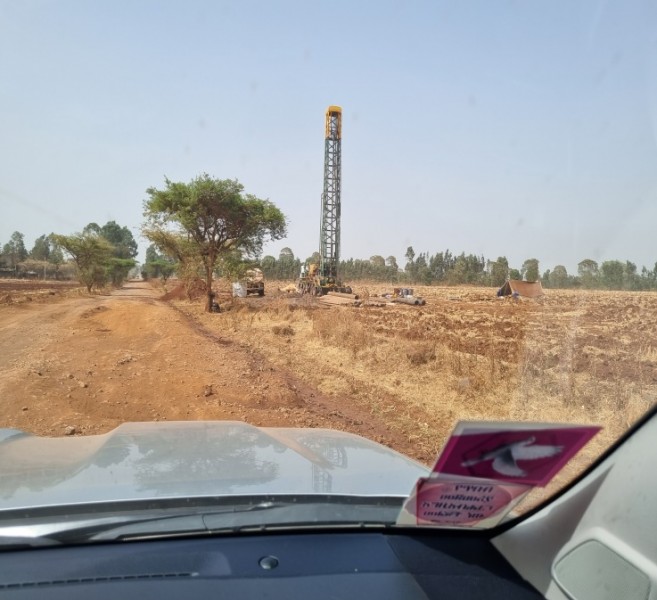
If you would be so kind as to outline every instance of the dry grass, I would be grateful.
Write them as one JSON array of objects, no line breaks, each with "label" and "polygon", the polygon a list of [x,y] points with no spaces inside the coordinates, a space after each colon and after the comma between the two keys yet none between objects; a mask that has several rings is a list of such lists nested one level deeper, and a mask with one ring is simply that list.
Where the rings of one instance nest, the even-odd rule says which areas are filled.
[{"label": "dry grass", "polygon": [[[574,463],[580,469],[631,425],[657,399],[657,293],[549,291],[542,301],[523,300],[517,303],[497,299],[493,289],[416,287],[416,293],[428,299],[425,307],[396,306],[341,307],[321,308],[309,298],[296,298],[286,295],[234,303],[231,310],[211,318],[198,314],[209,326],[236,338],[245,339],[271,361],[289,369],[323,392],[362,407],[386,422],[390,431],[407,446],[413,444],[413,456],[430,464],[458,419],[546,421],[601,424],[605,428]],[[386,290],[379,284],[370,284],[354,291],[372,297]],[[285,284],[270,283],[269,290]]]}]

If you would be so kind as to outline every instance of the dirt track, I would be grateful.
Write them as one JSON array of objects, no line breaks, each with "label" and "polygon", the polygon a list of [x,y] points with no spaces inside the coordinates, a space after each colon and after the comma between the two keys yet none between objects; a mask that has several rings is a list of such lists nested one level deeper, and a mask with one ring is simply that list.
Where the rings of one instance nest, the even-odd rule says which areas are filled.
[{"label": "dirt track", "polygon": [[165,302],[158,300],[159,293],[143,282],[131,282],[110,296],[72,297],[50,303],[31,302],[1,307],[0,316],[0,426],[17,428],[42,435],[61,436],[72,426],[78,435],[105,432],[126,421],[226,419],[247,421],[256,425],[330,427],[350,430],[412,454],[412,449],[391,438],[385,424],[346,402],[340,404],[281,368],[270,364],[250,347],[209,332]]}]

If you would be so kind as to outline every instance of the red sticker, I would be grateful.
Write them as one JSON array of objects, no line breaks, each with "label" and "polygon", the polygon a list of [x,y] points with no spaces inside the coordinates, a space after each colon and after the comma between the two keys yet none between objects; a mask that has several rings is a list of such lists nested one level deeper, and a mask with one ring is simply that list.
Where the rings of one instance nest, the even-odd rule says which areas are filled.
[{"label": "red sticker", "polygon": [[527,491],[529,487],[503,484],[493,482],[459,481],[437,481],[429,479],[422,479],[418,482],[416,496],[416,514],[417,524],[458,525],[472,525],[499,515],[502,517],[513,504],[515,499]]}]

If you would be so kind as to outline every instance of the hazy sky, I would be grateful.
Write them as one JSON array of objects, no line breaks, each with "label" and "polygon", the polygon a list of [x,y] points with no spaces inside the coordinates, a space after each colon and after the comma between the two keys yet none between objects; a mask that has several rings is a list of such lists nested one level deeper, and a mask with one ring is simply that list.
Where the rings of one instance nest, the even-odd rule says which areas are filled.
[{"label": "hazy sky", "polygon": [[505,254],[518,269],[525,258],[539,258],[542,270],[563,263],[571,273],[582,258],[629,260],[651,268],[657,260],[657,7],[655,0],[382,1],[187,1],[0,0],[0,245],[17,229],[25,234],[28,250],[38,234],[79,232],[87,223],[114,220],[138,233],[146,187],[162,187],[165,178],[186,181],[203,172],[219,178],[238,178],[249,193],[272,200],[289,218],[289,238],[266,246],[275,257],[287,245],[303,260],[318,248],[324,143],[324,111],[330,103],[343,106],[342,258],[395,255],[402,266],[407,245],[419,252],[466,251],[492,258]]}]

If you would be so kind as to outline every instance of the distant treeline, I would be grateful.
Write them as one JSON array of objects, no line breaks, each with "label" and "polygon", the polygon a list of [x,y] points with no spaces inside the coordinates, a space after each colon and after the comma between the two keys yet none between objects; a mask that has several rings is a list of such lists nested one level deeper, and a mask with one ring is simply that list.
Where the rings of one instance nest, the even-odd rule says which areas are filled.
[{"label": "distant treeline", "polygon": [[24,235],[16,230],[7,242],[0,245],[0,277],[35,278],[69,279],[75,276],[74,268],[66,263],[64,255],[61,248],[54,244],[50,236],[45,234],[37,237],[31,250],[27,249],[24,242]]},{"label": "distant treeline", "polygon": [[[405,253],[406,264],[401,269],[394,256],[384,257],[377,254],[367,259],[348,259],[340,262],[340,278],[346,282],[369,280],[393,284],[423,284],[500,286],[508,279],[540,280],[544,288],[576,288],[621,290],[657,290],[657,262],[651,271],[644,267],[639,271],[636,264],[629,261],[610,260],[599,263],[590,259],[579,261],[576,275],[568,272],[565,266],[559,265],[541,272],[539,260],[534,258],[525,260],[519,269],[510,266],[506,257],[501,256],[494,260],[473,254],[455,254],[447,250],[435,254],[425,253],[416,254],[410,246]],[[269,254],[261,259],[260,266],[267,278],[295,280],[299,275],[302,264],[319,262],[319,254],[315,254],[303,261],[295,257],[291,248],[284,248],[277,259]]]},{"label": "distant treeline", "polygon": [[[539,260],[534,258],[525,260],[519,269],[510,266],[506,257],[501,256],[494,260],[473,254],[456,254],[447,249],[436,254],[422,253],[416,254],[413,247],[407,247],[403,269],[394,256],[373,255],[368,259],[350,259],[341,261],[339,271],[341,279],[347,283],[365,280],[391,284],[412,285],[418,284],[500,286],[508,279],[540,280],[544,288],[575,288],[621,290],[657,290],[657,262],[651,271],[644,266],[639,270],[636,264],[629,261],[610,260],[599,263],[588,258],[578,263],[577,273],[569,273],[564,265],[558,265],[541,272]],[[56,241],[66,241],[65,237],[45,234],[36,239],[30,251],[25,247],[23,233],[14,232],[8,242],[0,245],[0,277],[28,277],[69,278],[80,274],[80,265],[76,265],[74,259],[66,260],[61,247]],[[91,265],[96,278],[121,280],[134,263],[137,252],[137,245],[129,230],[112,221],[101,227],[93,223],[88,225],[81,236],[84,240],[106,239],[110,244],[107,256]],[[259,265],[267,279],[297,280],[303,264],[319,263],[319,254],[315,253],[303,261],[295,256],[290,247],[282,248],[278,258],[268,255],[260,260]],[[159,253],[152,244],[147,251],[142,273],[146,277],[168,277],[176,271],[178,265],[174,259]]]},{"label": "distant treeline", "polygon": [[15,231],[7,242],[0,245],[0,277],[10,277],[38,279],[69,279],[76,278],[85,285],[89,291],[94,287],[100,287],[110,284],[119,287],[136,264],[135,258],[138,248],[131,231],[126,227],[122,227],[114,221],[110,221],[101,227],[95,223],[89,223],[81,233],[69,235],[43,234],[36,239],[32,248],[27,250],[22,232]]}]

